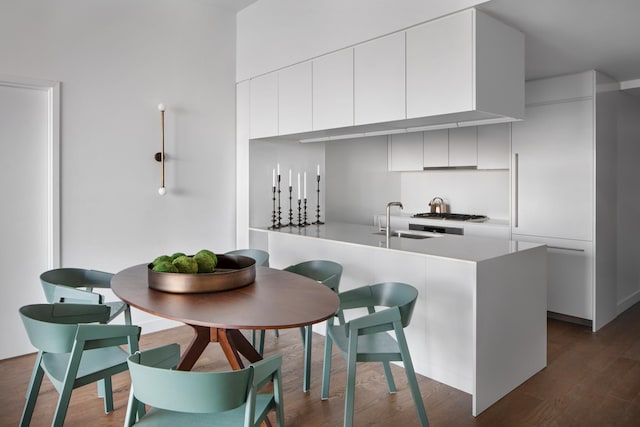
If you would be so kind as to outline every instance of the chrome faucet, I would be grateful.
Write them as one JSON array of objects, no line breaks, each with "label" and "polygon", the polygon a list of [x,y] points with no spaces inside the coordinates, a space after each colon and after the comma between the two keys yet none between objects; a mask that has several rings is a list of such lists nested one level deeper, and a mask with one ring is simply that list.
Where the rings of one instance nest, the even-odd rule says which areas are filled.
[{"label": "chrome faucet", "polygon": [[390,210],[391,206],[397,206],[401,209],[403,209],[403,206],[401,202],[390,202],[387,204],[386,211],[386,228],[385,232],[386,238],[386,245],[387,249],[389,247],[390,233]]}]

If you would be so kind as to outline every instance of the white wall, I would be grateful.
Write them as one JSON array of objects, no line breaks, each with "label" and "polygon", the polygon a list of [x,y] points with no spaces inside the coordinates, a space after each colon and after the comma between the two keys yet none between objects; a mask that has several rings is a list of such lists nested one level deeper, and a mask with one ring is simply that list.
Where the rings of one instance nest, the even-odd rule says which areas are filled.
[{"label": "white wall", "polygon": [[[159,254],[178,250],[189,252],[205,247],[219,252],[235,248],[235,15],[216,1],[126,0],[3,0],[0,6],[0,74],[12,75],[61,81],[61,261],[63,266],[87,267],[116,272],[131,265],[149,261]],[[161,102],[166,104],[167,195],[159,198],[160,166],[152,157],[160,148],[160,116],[156,105]]]},{"label": "white wall", "polygon": [[640,169],[638,165],[640,157],[640,98],[624,94],[620,96],[618,111],[618,167],[617,172],[618,192],[617,221],[618,239],[617,258],[617,284],[619,313],[640,299],[640,236],[638,222],[640,218],[640,192],[637,187],[640,180]]},{"label": "white wall", "polygon": [[236,80],[240,81],[377,37],[384,35],[464,9],[486,2],[488,0],[347,0],[302,1],[298,0],[260,0],[238,13],[237,61]]},{"label": "white wall", "polygon": [[[373,216],[384,212],[388,202],[401,200],[400,173],[388,172],[387,163],[387,144],[388,138],[384,136],[333,141],[326,143],[327,184],[326,199],[327,220],[360,224],[373,224]],[[400,212],[394,207],[394,214]]]}]

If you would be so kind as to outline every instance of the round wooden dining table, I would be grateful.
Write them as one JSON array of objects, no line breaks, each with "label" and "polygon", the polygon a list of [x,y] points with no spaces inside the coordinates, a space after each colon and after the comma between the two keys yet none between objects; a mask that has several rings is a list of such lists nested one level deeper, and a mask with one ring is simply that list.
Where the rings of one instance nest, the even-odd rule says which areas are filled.
[{"label": "round wooden dining table", "polygon": [[[141,264],[122,270],[113,276],[110,287],[118,297],[131,306],[154,315],[185,323],[193,328],[195,333],[190,345],[182,354],[178,369],[185,370],[191,369],[211,341],[219,343],[232,368],[241,370],[244,366],[241,356],[251,363],[263,358],[239,330],[246,329],[282,329],[308,326],[326,320],[335,314],[340,306],[338,296],[326,286],[309,278],[290,272],[256,265],[256,277],[253,283],[237,289],[216,292],[179,294],[154,290],[148,286],[148,264]],[[309,340],[309,353],[311,348],[311,327],[306,328],[305,340]],[[310,362],[305,355],[305,364]]]}]

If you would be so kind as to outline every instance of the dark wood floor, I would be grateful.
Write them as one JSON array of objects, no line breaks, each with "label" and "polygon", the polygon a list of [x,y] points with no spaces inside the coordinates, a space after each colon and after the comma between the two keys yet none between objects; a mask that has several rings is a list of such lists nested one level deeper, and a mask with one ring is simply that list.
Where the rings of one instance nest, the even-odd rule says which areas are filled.
[{"label": "dark wood floor", "polygon": [[[640,426],[640,303],[594,334],[586,327],[549,319],[548,324],[548,367],[543,370],[476,418],[470,416],[471,400],[470,395],[424,377],[418,378],[431,426]],[[334,368],[329,401],[320,401],[323,338],[317,335],[313,346],[312,385],[310,392],[302,393],[302,349],[298,330],[287,330],[277,338],[271,332],[267,334],[266,353],[280,352],[284,356],[283,367],[286,422],[288,426],[337,426],[342,424],[345,371],[341,357],[334,353]],[[402,369],[393,367],[398,389],[395,395],[388,395],[382,369],[378,364],[358,364],[355,421],[357,426],[416,426],[416,415]],[[114,377],[114,413],[103,414],[101,399],[97,399],[95,384],[74,391],[66,421],[66,426],[122,426],[129,390],[129,378],[127,372]],[[2,383],[0,390],[0,426],[14,426],[18,425],[34,357],[29,355],[0,362],[0,376]],[[45,378],[31,426],[46,426],[50,424],[58,395]],[[170,342],[177,342],[184,346],[190,341],[191,331],[187,326],[142,336],[141,347],[147,348]],[[193,370],[218,370],[227,368],[226,361],[216,344],[211,344]]]}]

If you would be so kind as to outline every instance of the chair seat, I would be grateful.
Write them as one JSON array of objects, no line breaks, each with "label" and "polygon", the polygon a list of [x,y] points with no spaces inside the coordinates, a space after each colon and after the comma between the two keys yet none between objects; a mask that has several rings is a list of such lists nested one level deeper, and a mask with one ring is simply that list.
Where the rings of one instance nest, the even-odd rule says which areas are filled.
[{"label": "chair seat", "polygon": [[[358,337],[357,354],[357,361],[365,362],[365,361],[402,360],[402,357],[398,343],[391,335],[386,332],[376,333],[377,334],[363,335]],[[327,327],[327,332],[333,341],[333,343],[342,353],[346,355],[348,351],[349,338],[346,334],[347,326],[335,325]]]},{"label": "chair seat", "polygon": [[[80,362],[76,379],[76,384],[90,383],[96,381],[91,376],[97,372],[103,372],[98,376],[103,378],[105,369],[112,373],[121,372],[127,370],[127,361],[128,353],[119,347],[111,347],[84,351]],[[49,376],[51,381],[56,387],[59,390],[64,381],[70,357],[70,353],[47,353],[43,355],[42,366]]]},{"label": "chair seat", "polygon": [[[203,414],[179,412],[166,410],[155,408],[150,409],[142,419],[134,424],[137,426],[162,427],[168,427],[205,426],[234,427],[244,425],[244,419],[245,405],[242,405],[235,409],[228,411],[209,414]],[[256,419],[266,413],[274,403],[274,394],[258,394],[256,397]]]}]

